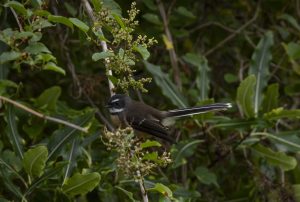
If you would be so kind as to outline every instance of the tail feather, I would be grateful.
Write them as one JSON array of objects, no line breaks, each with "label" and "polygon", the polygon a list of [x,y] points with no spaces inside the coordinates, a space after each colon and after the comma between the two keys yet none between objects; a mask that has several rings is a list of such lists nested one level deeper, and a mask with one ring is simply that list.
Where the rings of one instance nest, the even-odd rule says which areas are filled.
[{"label": "tail feather", "polygon": [[167,117],[172,117],[176,118],[188,116],[205,113],[215,111],[222,111],[232,107],[233,106],[229,103],[214,103],[216,104],[211,104],[203,106],[188,108],[181,109],[171,110],[167,112]]}]

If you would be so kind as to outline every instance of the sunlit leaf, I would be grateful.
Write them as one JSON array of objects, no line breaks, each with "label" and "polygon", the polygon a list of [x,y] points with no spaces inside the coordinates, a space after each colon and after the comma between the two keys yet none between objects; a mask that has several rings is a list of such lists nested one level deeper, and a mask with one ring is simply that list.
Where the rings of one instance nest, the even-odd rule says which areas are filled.
[{"label": "sunlit leaf", "polygon": [[96,172],[92,172],[94,173],[84,174],[76,173],[76,174],[66,181],[62,188],[63,192],[67,194],[72,196],[82,194],[82,195],[87,193],[91,191],[99,184],[100,180],[100,174]]},{"label": "sunlit leaf", "polygon": [[50,15],[49,14],[48,19],[50,22],[60,23],[65,25],[71,28],[72,30],[73,28],[73,23],[67,18],[62,16],[54,15]]},{"label": "sunlit leaf", "polygon": [[103,51],[105,52],[95,53],[92,55],[92,60],[95,61],[99,61],[97,60],[103,59],[114,56],[114,53],[107,51]]},{"label": "sunlit leaf", "polygon": [[166,196],[170,198],[174,197],[173,196],[173,194],[171,190],[166,186],[160,183],[156,183],[154,187],[147,190],[152,191],[156,191],[160,193],[164,196]]},{"label": "sunlit leaf", "polygon": [[31,13],[31,12],[24,7],[24,5],[16,1],[9,1],[5,4],[4,5],[5,7],[9,7],[13,8],[16,12],[24,16],[29,17]]},{"label": "sunlit leaf", "polygon": [[300,119],[300,109],[288,110],[286,110],[281,107],[279,108],[273,109],[273,110],[269,112],[264,114],[264,119],[271,120],[276,120],[284,118],[295,119]]},{"label": "sunlit leaf", "polygon": [[43,146],[38,146],[25,152],[23,161],[23,165],[25,170],[31,177],[35,176],[39,177],[43,174],[46,163],[48,152],[47,147]]},{"label": "sunlit leaf", "polygon": [[237,101],[239,104],[245,116],[249,118],[254,116],[253,103],[254,90],[256,82],[256,79],[254,75],[250,75],[240,83],[240,86],[238,87],[237,94]]},{"label": "sunlit leaf", "polygon": [[80,20],[76,18],[69,18],[70,21],[77,27],[81,30],[81,31],[86,32],[89,30],[89,26],[88,26],[83,22]]},{"label": "sunlit leaf", "polygon": [[145,142],[141,143],[141,147],[142,149],[150,147],[161,147],[161,144],[159,142],[155,141],[148,140]]},{"label": "sunlit leaf", "polygon": [[58,66],[54,63],[52,62],[48,62],[48,63],[44,65],[43,69],[46,70],[48,70],[60,73],[60,74],[64,75],[66,74],[64,69]]},{"label": "sunlit leaf", "polygon": [[254,74],[256,78],[255,90],[254,99],[254,113],[256,117],[258,114],[258,110],[259,110],[263,95],[262,93],[264,88],[267,86],[268,81],[270,77],[269,68],[269,64],[272,58],[272,54],[271,49],[274,43],[274,37],[272,32],[268,31],[261,39],[256,47],[254,52],[251,58],[251,62],[249,70],[249,75],[250,75]]}]

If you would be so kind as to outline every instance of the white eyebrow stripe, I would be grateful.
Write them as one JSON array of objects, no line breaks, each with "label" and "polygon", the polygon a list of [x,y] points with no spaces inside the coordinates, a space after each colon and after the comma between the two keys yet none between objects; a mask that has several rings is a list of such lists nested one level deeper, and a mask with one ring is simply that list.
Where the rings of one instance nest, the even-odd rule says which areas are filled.
[{"label": "white eyebrow stripe", "polygon": [[115,99],[110,102],[112,103],[120,101],[118,100],[120,99]]},{"label": "white eyebrow stripe", "polygon": [[109,108],[110,113],[118,113],[124,111],[124,108],[116,109],[118,108]]}]

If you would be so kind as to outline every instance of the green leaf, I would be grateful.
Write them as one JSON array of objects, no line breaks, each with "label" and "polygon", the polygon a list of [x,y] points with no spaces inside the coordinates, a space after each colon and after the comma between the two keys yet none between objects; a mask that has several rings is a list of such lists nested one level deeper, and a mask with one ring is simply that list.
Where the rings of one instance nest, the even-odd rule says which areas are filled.
[{"label": "green leaf", "polygon": [[177,8],[176,11],[177,13],[183,16],[188,18],[195,19],[196,17],[193,13],[188,10],[187,8],[181,6]]},{"label": "green leaf", "polygon": [[300,26],[297,21],[294,17],[288,14],[284,14],[280,16],[279,19],[282,19],[286,21],[292,25],[296,30],[297,28],[297,31],[300,31]]},{"label": "green leaf", "polygon": [[157,66],[150,63],[146,61],[144,61],[144,64],[149,72],[152,74],[156,83],[161,89],[163,94],[171,100],[173,104],[177,106],[178,107],[184,108],[187,107],[187,101],[183,95],[179,92],[177,87],[175,85],[170,79],[168,75],[161,70],[160,66]]},{"label": "green leaf", "polygon": [[21,143],[21,138],[19,134],[17,125],[15,112],[15,108],[13,105],[9,104],[7,104],[7,109],[6,114],[7,118],[8,128],[7,134],[9,139],[13,146],[15,152],[21,160],[22,158],[23,160],[23,146]]},{"label": "green leaf", "polygon": [[29,53],[32,54],[47,53],[51,53],[46,46],[42,43],[38,42],[33,42],[35,43],[30,43],[24,50]]},{"label": "green leaf", "polygon": [[[67,143],[71,141],[81,133],[77,130],[73,128],[66,126],[64,126],[64,127],[60,129],[55,131],[53,135],[50,138],[48,145],[47,144],[49,152],[50,151],[48,156],[48,160],[50,160],[56,157],[63,148],[66,147]],[[73,121],[71,122],[79,126],[83,127],[91,120],[94,115],[94,111],[89,111],[83,115],[77,118]]]},{"label": "green leaf", "polygon": [[115,188],[119,189],[121,191],[127,196],[129,196],[127,197],[131,200],[129,201],[136,202],[138,201],[134,199],[133,194],[133,193],[126,190],[119,186],[115,186]]},{"label": "green leaf", "polygon": [[46,172],[40,177],[36,179],[26,191],[24,194],[24,198],[25,197],[31,193],[40,185],[44,183],[45,183],[46,180],[55,175],[60,174],[62,170],[66,165],[68,163],[64,162],[60,162],[56,164],[54,168],[52,168]]},{"label": "green leaf", "polygon": [[94,53],[92,56],[92,60],[95,61],[99,61],[97,60],[103,59],[114,56],[114,53],[108,51],[104,51],[99,53]]},{"label": "green leaf", "polygon": [[142,149],[150,147],[161,147],[161,144],[159,142],[155,141],[147,140],[147,141],[142,143],[141,146]]},{"label": "green leaf", "polygon": [[162,23],[158,16],[158,15],[150,13],[147,13],[143,15],[143,18],[147,20],[149,22],[156,25],[162,26]]},{"label": "green leaf", "polygon": [[228,83],[230,83],[228,84],[234,83],[238,81],[238,77],[235,75],[230,73],[226,73],[224,76],[224,80]]},{"label": "green leaf", "polygon": [[0,64],[1,64],[11,61],[16,60],[20,58],[22,54],[19,52],[14,51],[10,51],[8,52],[3,52],[0,56]]},{"label": "green leaf", "polygon": [[292,65],[294,71],[299,75],[300,75],[300,65],[298,61],[300,57],[300,44],[292,42],[291,42],[287,44],[283,43],[282,44],[288,56],[289,60]]},{"label": "green leaf", "polygon": [[147,60],[150,56],[150,53],[147,49],[147,48],[141,45],[137,45],[139,46],[134,46],[133,49],[134,50],[138,52],[139,54],[140,52],[140,54],[143,58],[143,60]]},{"label": "green leaf", "polygon": [[81,194],[82,195],[87,193],[91,191],[99,184],[100,180],[100,174],[96,172],[92,172],[94,173],[84,174],[77,173],[74,175],[69,179],[67,181],[63,186],[62,188],[63,192],[67,194],[68,195],[73,196]]},{"label": "green leaf", "polygon": [[299,119],[300,117],[300,109],[290,110],[286,110],[281,107],[279,108],[274,109],[268,113],[265,113],[263,117],[268,120],[278,120],[284,118],[295,119]]},{"label": "green leaf", "polygon": [[192,141],[187,143],[188,144],[182,143],[181,143],[175,146],[179,147],[179,148],[175,150],[173,155],[175,156],[174,161],[173,168],[176,168],[186,163],[186,158],[194,154],[196,148],[198,144],[203,142],[203,140],[196,140]]},{"label": "green leaf", "polygon": [[45,70],[48,70],[60,73],[60,74],[65,75],[66,73],[64,69],[58,66],[54,63],[53,62],[49,62],[43,66],[44,71]]},{"label": "green leaf", "polygon": [[35,176],[39,177],[43,174],[46,163],[48,152],[47,148],[44,146],[37,146],[36,148],[30,149],[24,154],[23,165],[25,170],[31,177]]},{"label": "green leaf", "polygon": [[0,95],[3,95],[6,91],[7,88],[13,88],[17,89],[18,87],[18,85],[12,81],[10,80],[0,79]]},{"label": "green leaf", "polygon": [[56,107],[58,99],[61,94],[61,88],[58,86],[53,86],[43,91],[43,93],[36,99],[36,103],[35,101],[37,107],[46,109],[54,111],[56,110]]},{"label": "green leaf", "polygon": [[204,56],[192,53],[188,53],[182,57],[187,62],[197,67],[197,75],[196,80],[197,88],[199,89],[200,93],[199,99],[202,100],[204,100],[208,98],[209,88],[210,79],[209,78],[208,73],[210,70],[207,60]]},{"label": "green leaf", "polygon": [[275,83],[268,86],[266,94],[263,101],[262,106],[263,112],[268,112],[278,107],[279,89],[279,84]]},{"label": "green leaf", "polygon": [[116,14],[112,14],[113,17],[123,30],[125,27],[125,25],[123,21],[120,16]]},{"label": "green leaf", "polygon": [[[68,158],[68,164],[65,170],[64,180],[64,184],[65,183],[67,179],[70,175],[72,171],[72,170],[76,165],[76,159],[79,153],[79,148],[80,150],[79,143],[79,139],[78,137],[74,139],[73,139],[71,148],[69,152],[70,152]],[[82,145],[81,145],[82,147],[84,146]]]},{"label": "green leaf", "polygon": [[240,83],[240,86],[238,87],[237,94],[237,101],[239,104],[245,116],[249,118],[254,116],[253,103],[254,88],[256,83],[256,79],[254,75],[250,75]]},{"label": "green leaf", "polygon": [[255,153],[259,156],[265,159],[270,165],[277,166],[284,170],[284,171],[288,171],[293,169],[295,168],[297,164],[297,160],[293,157],[289,156],[282,152],[276,152],[259,144],[252,148]]},{"label": "green leaf", "polygon": [[116,1],[112,0],[103,0],[100,2],[104,4],[102,4],[103,6],[103,8],[105,8],[111,12],[112,14],[116,14],[120,16],[122,16],[122,10],[118,3]]},{"label": "green leaf", "polygon": [[89,26],[85,24],[85,23],[80,20],[76,18],[69,18],[70,21],[77,27],[82,31],[86,33],[87,31],[88,33],[89,27]]},{"label": "green leaf", "polygon": [[73,24],[68,18],[61,16],[53,15],[49,15],[48,18],[48,20],[52,22],[57,23],[63,24],[71,28],[72,30],[73,28]]},{"label": "green leaf", "polygon": [[147,190],[152,191],[156,191],[160,193],[164,196],[166,196],[170,198],[174,197],[173,196],[173,194],[171,190],[166,186],[160,183],[156,183],[154,187]]},{"label": "green leaf", "polygon": [[16,12],[26,17],[30,16],[30,11],[26,9],[23,5],[23,4],[20,3],[16,1],[9,1],[5,4],[4,5],[5,7],[9,7],[13,8]]},{"label": "green leaf", "polygon": [[160,161],[158,158],[158,153],[156,150],[155,152],[151,152],[146,154],[143,156],[143,160],[146,160],[155,162],[159,163]]},{"label": "green leaf", "polygon": [[272,58],[272,56],[271,49],[274,43],[273,34],[271,31],[268,31],[262,39],[261,39],[256,47],[251,59],[251,62],[249,70],[249,75],[254,74],[256,77],[256,82],[254,100],[254,113],[256,117],[258,115],[258,111],[261,103],[263,94],[262,93],[263,89],[267,86],[268,81],[270,77],[269,68],[269,64]]},{"label": "green leaf", "polygon": [[297,201],[295,202],[300,202],[300,184],[295,184],[293,185],[292,186],[293,191],[294,195],[294,199]]},{"label": "green leaf", "polygon": [[217,182],[217,176],[215,174],[205,167],[201,166],[197,167],[195,171],[194,170],[195,175],[199,181],[207,185],[213,184],[214,185],[218,188],[219,186]]}]

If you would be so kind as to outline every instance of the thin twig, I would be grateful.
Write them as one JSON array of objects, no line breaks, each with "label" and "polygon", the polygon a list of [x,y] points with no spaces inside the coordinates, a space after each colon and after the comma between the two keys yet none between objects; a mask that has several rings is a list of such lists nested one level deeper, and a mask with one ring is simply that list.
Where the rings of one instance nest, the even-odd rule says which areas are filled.
[{"label": "thin twig", "polygon": [[235,32],[237,31],[231,28],[227,27],[224,25],[218,22],[206,22],[206,23],[199,25],[190,30],[190,33],[192,33],[201,29],[212,25],[215,26],[219,27],[229,32]]},{"label": "thin twig", "polygon": [[230,35],[220,42],[214,47],[207,51],[204,55],[207,56],[209,55],[218,49],[231,40],[238,34],[240,33],[251,24],[257,19],[259,12],[260,8],[260,4],[258,4],[258,5],[255,12],[254,16],[246,23]]},{"label": "thin twig", "polygon": [[146,190],[144,185],[144,181],[142,177],[141,176],[140,172],[138,171],[137,170],[137,175],[139,179],[138,180],[140,187],[141,192],[143,200],[143,202],[147,202],[149,201],[148,198]]},{"label": "thin twig", "polygon": [[20,30],[21,31],[23,31],[23,28],[20,22],[16,13],[14,9],[10,7],[10,9],[13,14],[15,18],[17,23]]},{"label": "thin twig", "polygon": [[33,109],[30,108],[17,102],[10,99],[6,97],[0,96],[0,99],[11,104],[12,104],[17,107],[34,115],[40,118],[54,122],[62,124],[68,126],[86,133],[88,132],[88,130],[87,128],[83,128],[79,126],[69,122],[56,118],[48,116],[33,110]]},{"label": "thin twig", "polygon": [[169,53],[172,67],[173,67],[174,71],[174,79],[177,86],[181,89],[181,82],[177,56],[174,47],[174,45],[171,33],[168,26],[168,21],[164,6],[161,0],[157,0],[157,2],[160,14],[162,18],[164,28],[166,36],[170,44],[171,42],[172,46],[171,48],[168,48]]},{"label": "thin twig", "polygon": [[[87,13],[92,22],[94,23],[96,20],[95,16],[94,16],[92,8],[89,2],[87,1],[89,0],[82,0],[82,2]],[[104,40],[100,40],[100,42],[103,52],[106,52],[108,50],[107,45],[107,44]],[[109,88],[111,96],[112,95],[114,94],[113,89],[114,89],[114,85],[109,79],[108,77]],[[97,28],[99,33],[103,33],[101,28]],[[112,76],[112,72],[110,69],[108,72],[108,75]],[[108,58],[105,59],[106,64],[110,62]]]}]

